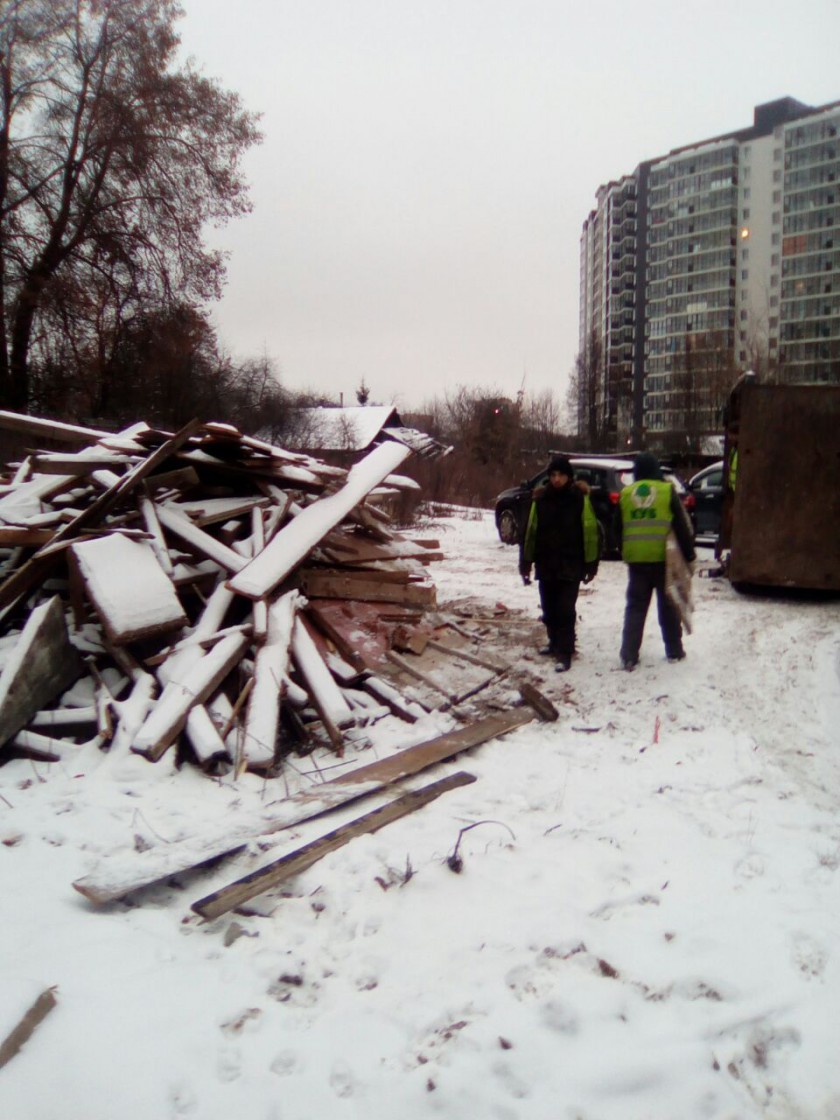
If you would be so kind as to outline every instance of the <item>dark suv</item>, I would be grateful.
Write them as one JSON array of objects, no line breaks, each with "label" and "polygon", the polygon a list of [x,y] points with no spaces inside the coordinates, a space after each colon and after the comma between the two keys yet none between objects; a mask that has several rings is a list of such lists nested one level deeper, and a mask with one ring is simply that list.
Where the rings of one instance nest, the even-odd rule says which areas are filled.
[{"label": "dark suv", "polygon": [[[589,483],[593,509],[604,530],[604,557],[613,558],[620,554],[620,545],[617,507],[621,490],[633,480],[633,458],[609,457],[571,457],[570,458],[577,479]],[[540,473],[514,487],[502,491],[495,501],[495,520],[500,539],[507,544],[517,544],[525,530],[533,490],[547,482],[547,470],[543,469]],[[663,466],[663,477],[674,485],[691,518],[693,500],[677,477]]]},{"label": "dark suv", "polygon": [[687,484],[688,492],[694,497],[695,505],[696,532],[698,537],[717,538],[719,533],[724,489],[723,482],[723,461],[721,460],[706,467],[693,476]]}]

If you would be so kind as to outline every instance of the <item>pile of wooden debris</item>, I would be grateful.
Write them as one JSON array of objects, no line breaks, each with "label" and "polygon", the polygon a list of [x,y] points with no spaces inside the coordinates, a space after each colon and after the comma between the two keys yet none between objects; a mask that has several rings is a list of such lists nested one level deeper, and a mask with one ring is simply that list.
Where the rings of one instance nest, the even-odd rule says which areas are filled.
[{"label": "pile of wooden debris", "polygon": [[453,691],[451,672],[437,676],[419,667],[419,656],[451,658],[462,639],[433,626],[427,617],[436,600],[427,565],[441,556],[437,543],[394,531],[382,504],[389,495],[417,484],[396,472],[412,450],[393,438],[380,444],[348,471],[242,434],[228,425],[192,423],[173,436],[139,424],[115,434],[2,412],[0,426],[34,441],[82,446],[69,452],[32,451],[0,481],[0,710],[0,750],[55,761],[92,742],[115,753],[131,751],[155,762],[171,749],[206,768],[275,772],[284,754],[325,744],[340,752],[371,721],[392,713],[411,723],[431,707],[450,706],[504,670],[463,648],[457,656],[473,677]]}]

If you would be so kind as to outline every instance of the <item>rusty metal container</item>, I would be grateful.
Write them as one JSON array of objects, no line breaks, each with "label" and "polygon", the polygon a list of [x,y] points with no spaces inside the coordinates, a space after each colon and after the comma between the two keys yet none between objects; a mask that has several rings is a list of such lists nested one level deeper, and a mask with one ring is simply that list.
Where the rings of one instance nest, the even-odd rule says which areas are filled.
[{"label": "rusty metal container", "polygon": [[840,591],[840,386],[764,385],[749,375],[741,379],[731,393],[726,415],[725,448],[725,495],[718,551],[721,556],[728,550],[727,571],[732,583]]}]

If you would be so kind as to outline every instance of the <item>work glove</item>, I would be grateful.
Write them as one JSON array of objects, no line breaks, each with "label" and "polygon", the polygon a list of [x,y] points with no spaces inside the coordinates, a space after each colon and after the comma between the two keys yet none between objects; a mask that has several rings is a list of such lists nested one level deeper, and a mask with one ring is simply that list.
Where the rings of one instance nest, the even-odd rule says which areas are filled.
[{"label": "work glove", "polygon": [[589,584],[596,576],[598,568],[597,564],[591,564],[586,566],[584,570],[583,581],[584,584]]}]

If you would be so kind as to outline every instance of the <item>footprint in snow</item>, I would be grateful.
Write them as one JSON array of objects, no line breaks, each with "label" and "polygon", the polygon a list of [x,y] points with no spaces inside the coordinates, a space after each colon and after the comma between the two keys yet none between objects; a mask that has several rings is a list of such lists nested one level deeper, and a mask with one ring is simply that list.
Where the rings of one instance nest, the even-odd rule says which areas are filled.
[{"label": "footprint in snow", "polygon": [[825,969],[827,961],[826,949],[807,934],[798,934],[793,936],[792,960],[796,969],[808,979],[821,976]]},{"label": "footprint in snow", "polygon": [[182,1082],[171,1086],[169,1091],[170,1117],[175,1118],[189,1116],[195,1113],[198,1107],[198,1100],[190,1085]]},{"label": "footprint in snow", "polygon": [[336,1096],[343,1099],[352,1097],[358,1088],[358,1082],[348,1065],[342,1061],[338,1061],[334,1065],[329,1077],[329,1084]]}]

